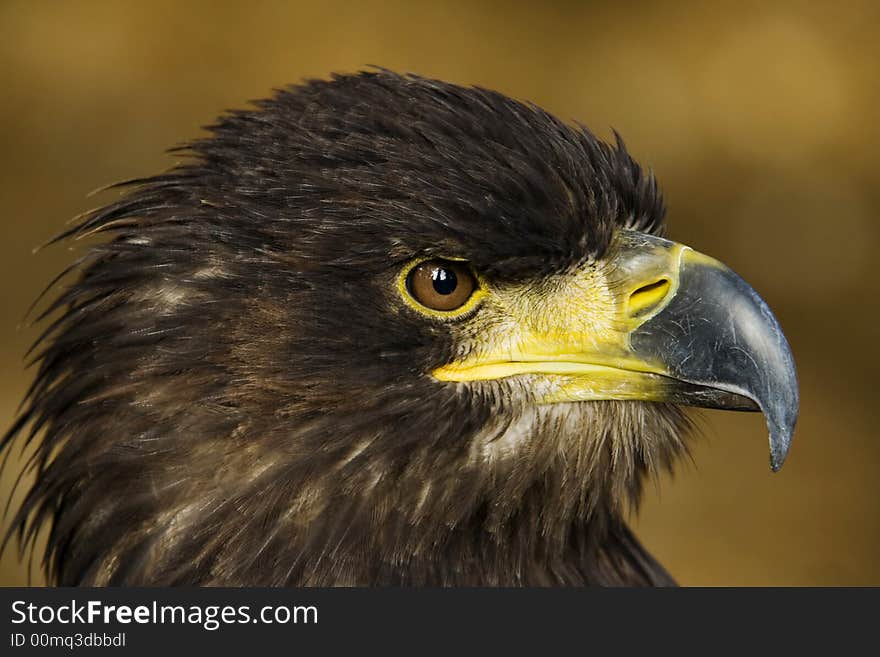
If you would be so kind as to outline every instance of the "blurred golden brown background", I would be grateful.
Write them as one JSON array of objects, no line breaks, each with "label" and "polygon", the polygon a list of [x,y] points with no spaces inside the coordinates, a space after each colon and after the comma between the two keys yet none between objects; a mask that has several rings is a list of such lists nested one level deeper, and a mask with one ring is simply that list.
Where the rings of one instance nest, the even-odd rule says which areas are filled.
[{"label": "blurred golden brown background", "polygon": [[[110,182],[157,172],[174,164],[163,149],[194,136],[221,111],[267,94],[273,87],[375,64],[460,83],[483,85],[541,105],[565,119],[582,121],[606,139],[616,127],[638,159],[654,168],[667,195],[671,236],[725,261],[751,282],[776,312],[791,342],[801,378],[801,417],[787,464],[778,475],[769,472],[765,427],[759,414],[703,413],[704,438],[674,476],[650,486],[635,527],[647,545],[684,585],[880,585],[880,441],[878,437],[878,309],[874,263],[880,241],[880,113],[880,6],[877,2],[805,3],[433,2],[47,2],[4,0],[0,5],[0,193],[3,235],[0,263],[0,426],[8,427],[31,376],[21,358],[38,331],[21,322],[31,300],[75,254],[66,245],[31,254],[72,216],[114,196],[85,197],[87,192]],[[0,562],[0,585],[26,584],[26,566],[8,549]],[[16,453],[0,479],[0,503],[8,498],[17,469]]]}]

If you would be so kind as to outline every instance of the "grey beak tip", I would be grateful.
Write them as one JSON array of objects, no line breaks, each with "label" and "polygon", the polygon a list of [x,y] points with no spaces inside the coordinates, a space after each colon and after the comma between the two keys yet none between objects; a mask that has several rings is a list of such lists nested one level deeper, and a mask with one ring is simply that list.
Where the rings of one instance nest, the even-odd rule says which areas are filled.
[{"label": "grey beak tip", "polygon": [[783,456],[771,455],[770,464],[771,471],[775,473],[780,470],[784,462],[785,457]]},{"label": "grey beak tip", "polygon": [[791,444],[794,430],[794,419],[790,425],[770,428],[770,467],[773,472],[778,472],[781,468],[785,461]]}]

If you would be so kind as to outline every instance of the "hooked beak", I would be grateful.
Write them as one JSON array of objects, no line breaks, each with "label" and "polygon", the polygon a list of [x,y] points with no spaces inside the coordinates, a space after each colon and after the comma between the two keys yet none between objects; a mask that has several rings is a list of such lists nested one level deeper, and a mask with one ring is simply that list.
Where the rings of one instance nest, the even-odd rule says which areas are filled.
[{"label": "hooked beak", "polygon": [[615,291],[602,301],[602,308],[586,305],[587,314],[606,314],[610,319],[602,331],[595,330],[596,322],[585,319],[585,304],[567,300],[564,311],[552,313],[554,319],[536,324],[523,317],[524,328],[513,344],[472,354],[466,358],[435,369],[432,376],[443,381],[478,381],[534,373],[554,382],[539,400],[544,403],[602,400],[635,400],[665,402],[701,407],[764,412],[769,432],[771,469],[780,469],[789,448],[798,413],[798,386],[792,353],[776,319],[765,302],[740,276],[718,261],[680,244],[635,231],[621,231],[606,262],[608,289]]}]

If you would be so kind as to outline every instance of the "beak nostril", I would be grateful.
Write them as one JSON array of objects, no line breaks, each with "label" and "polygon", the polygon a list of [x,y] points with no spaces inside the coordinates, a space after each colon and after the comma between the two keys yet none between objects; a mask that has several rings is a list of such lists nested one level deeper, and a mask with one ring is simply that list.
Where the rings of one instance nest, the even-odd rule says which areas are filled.
[{"label": "beak nostril", "polygon": [[651,312],[667,297],[671,287],[670,281],[664,278],[650,283],[640,287],[631,293],[628,301],[627,310],[628,314],[632,317],[640,317]]}]

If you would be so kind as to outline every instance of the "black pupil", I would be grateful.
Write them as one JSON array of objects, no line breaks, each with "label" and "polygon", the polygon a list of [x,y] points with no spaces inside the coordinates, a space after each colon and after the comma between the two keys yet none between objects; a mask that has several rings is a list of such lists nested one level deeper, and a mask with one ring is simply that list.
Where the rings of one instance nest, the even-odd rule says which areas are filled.
[{"label": "black pupil", "polygon": [[457,277],[453,270],[439,267],[432,271],[432,279],[434,290],[439,294],[444,295],[448,295],[455,291],[457,284]]}]

